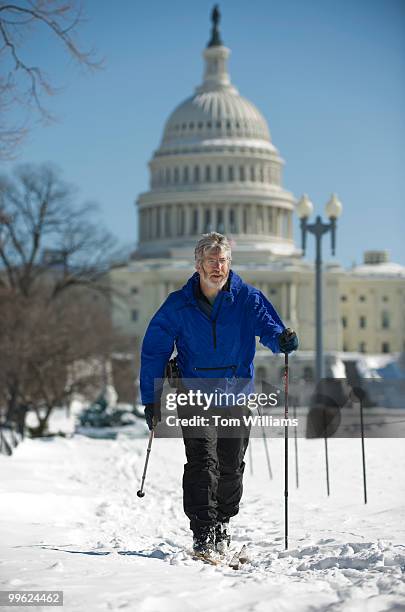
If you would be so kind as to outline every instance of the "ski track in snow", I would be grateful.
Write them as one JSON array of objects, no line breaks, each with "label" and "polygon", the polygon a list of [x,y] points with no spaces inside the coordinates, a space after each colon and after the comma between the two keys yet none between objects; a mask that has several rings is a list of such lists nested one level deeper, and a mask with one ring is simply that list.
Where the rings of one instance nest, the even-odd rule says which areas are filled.
[{"label": "ski track in snow", "polygon": [[262,440],[252,440],[253,472],[246,466],[244,481],[244,495],[239,515],[232,520],[234,547],[247,542],[252,561],[235,571],[225,565],[213,567],[190,558],[191,534],[182,507],[181,479],[185,459],[182,440],[154,439],[143,500],[136,496],[143,470],[147,439],[90,440],[81,435],[68,439],[25,441],[12,458],[0,457],[1,524],[0,563],[0,589],[64,589],[64,609],[69,611],[134,610],[138,612],[211,611],[321,611],[334,612],[359,610],[368,612],[405,610],[405,533],[404,494],[401,474],[405,456],[402,440],[366,440],[369,504],[363,505],[360,440],[330,440],[331,497],[327,499],[325,487],[323,440],[299,440],[300,464],[300,488],[295,488],[294,453],[290,447],[289,549],[284,551],[283,440],[269,441],[274,480],[269,481]]}]

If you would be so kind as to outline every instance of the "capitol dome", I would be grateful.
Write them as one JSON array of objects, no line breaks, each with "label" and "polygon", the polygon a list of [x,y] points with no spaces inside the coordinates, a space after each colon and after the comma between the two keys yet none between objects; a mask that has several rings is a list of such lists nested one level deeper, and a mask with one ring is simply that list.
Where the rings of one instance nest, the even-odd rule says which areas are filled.
[{"label": "capitol dome", "polygon": [[139,213],[139,238],[138,257],[178,256],[179,249],[190,249],[203,232],[218,231],[231,237],[239,250],[285,256],[298,254],[292,237],[292,218],[295,202],[293,195],[282,188],[282,168],[284,163],[272,142],[266,120],[253,103],[241,96],[231,82],[227,67],[230,50],[223,45],[218,28],[219,12],[214,8],[211,38],[203,53],[205,65],[203,81],[194,94],[178,105],[170,115],[165,125],[161,142],[149,163],[151,179],[149,191],[140,195],[137,202]]},{"label": "capitol dome", "polygon": [[200,88],[197,93],[184,101],[173,111],[166,124],[162,141],[162,147],[169,147],[181,143],[195,142],[207,139],[239,138],[257,140],[270,141],[270,136],[267,124],[264,118],[255,106],[240,95],[232,85],[218,89],[206,89]]}]

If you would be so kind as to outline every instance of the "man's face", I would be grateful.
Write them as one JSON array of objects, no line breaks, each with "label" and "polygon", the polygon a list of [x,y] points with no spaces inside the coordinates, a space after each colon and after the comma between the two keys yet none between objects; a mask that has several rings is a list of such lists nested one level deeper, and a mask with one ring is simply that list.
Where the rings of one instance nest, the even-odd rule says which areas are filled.
[{"label": "man's face", "polygon": [[230,267],[230,262],[226,253],[217,249],[206,253],[202,262],[196,265],[196,268],[200,275],[201,281],[209,287],[213,289],[221,289],[226,283],[229,275]]}]

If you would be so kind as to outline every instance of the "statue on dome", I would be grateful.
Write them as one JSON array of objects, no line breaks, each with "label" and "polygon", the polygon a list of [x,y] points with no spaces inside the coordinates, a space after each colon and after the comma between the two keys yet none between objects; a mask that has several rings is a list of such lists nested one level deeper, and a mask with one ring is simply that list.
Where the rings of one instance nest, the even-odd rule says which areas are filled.
[{"label": "statue on dome", "polygon": [[213,8],[211,15],[211,19],[213,24],[212,29],[211,39],[207,46],[209,47],[216,46],[220,46],[223,44],[221,39],[219,30],[218,26],[221,16],[218,6],[216,3]]}]

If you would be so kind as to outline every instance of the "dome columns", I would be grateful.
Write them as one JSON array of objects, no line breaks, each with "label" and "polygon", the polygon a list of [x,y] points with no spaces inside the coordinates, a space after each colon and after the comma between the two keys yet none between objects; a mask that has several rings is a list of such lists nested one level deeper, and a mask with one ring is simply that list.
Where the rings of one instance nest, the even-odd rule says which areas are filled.
[{"label": "dome columns", "polygon": [[221,233],[249,237],[257,236],[270,237],[287,240],[292,240],[292,210],[272,205],[257,203],[201,203],[173,203],[143,206],[140,210],[140,243],[163,240],[164,241],[179,238],[194,237],[210,231],[217,231]]}]

